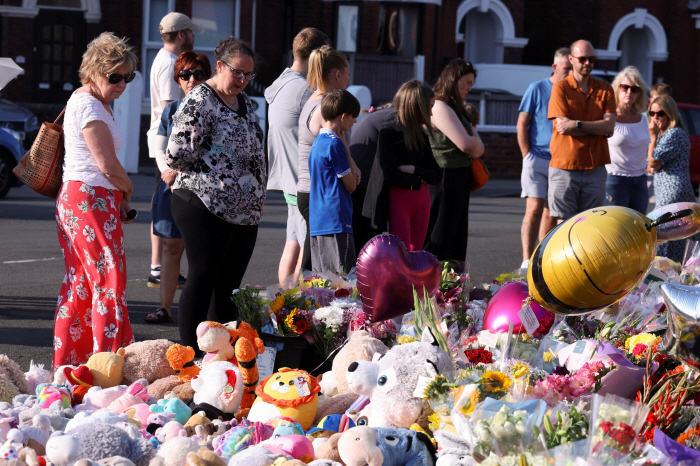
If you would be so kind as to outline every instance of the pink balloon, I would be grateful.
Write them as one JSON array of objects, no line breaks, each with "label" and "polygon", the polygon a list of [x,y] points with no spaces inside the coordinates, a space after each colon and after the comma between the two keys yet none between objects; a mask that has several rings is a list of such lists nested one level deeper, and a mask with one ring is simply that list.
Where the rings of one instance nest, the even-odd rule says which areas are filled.
[{"label": "pink balloon", "polygon": [[[489,302],[483,318],[483,329],[493,332],[507,332],[509,327],[509,321],[514,323],[513,333],[525,333],[526,330],[518,314],[523,306],[523,302],[529,295],[527,283],[521,282],[511,282],[504,286],[495,293]],[[554,322],[555,315],[538,304],[533,301],[529,304],[541,325],[534,334],[539,335],[547,334]]]},{"label": "pink balloon", "polygon": [[363,310],[372,322],[384,321],[408,313],[414,308],[413,286],[422,298],[424,286],[431,297],[435,295],[441,280],[441,272],[440,263],[434,255],[425,251],[409,252],[402,241],[394,235],[384,234],[373,237],[364,247],[358,255],[356,269],[357,287],[362,300]]}]

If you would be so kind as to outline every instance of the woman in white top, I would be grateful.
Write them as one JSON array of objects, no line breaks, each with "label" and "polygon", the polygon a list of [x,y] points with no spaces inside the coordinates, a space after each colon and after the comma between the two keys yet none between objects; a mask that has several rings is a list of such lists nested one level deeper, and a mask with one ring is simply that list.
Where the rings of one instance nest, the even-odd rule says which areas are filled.
[{"label": "woman in white top", "polygon": [[66,107],[64,127],[65,149],[63,184],[56,201],[56,216],[59,240],[65,260],[66,272],[58,301],[55,320],[53,366],[84,363],[92,353],[114,351],[135,341],[129,321],[125,294],[126,282],[126,265],[122,224],[134,221],[129,207],[133,186],[116,155],[122,144],[122,136],[108,103],[120,97],[129,82],[134,79],[138,59],[128,44],[111,33],[105,32],[91,42],[83,58],[79,73],[83,86],[72,95]]},{"label": "woman in white top", "polygon": [[605,205],[615,205],[631,208],[643,214],[647,214],[648,193],[646,169],[647,163],[647,151],[650,140],[647,120],[641,115],[646,109],[647,86],[638,69],[629,65],[617,75],[612,84],[615,94],[617,106],[617,115],[614,133],[608,140],[611,163],[606,165],[607,176]]}]

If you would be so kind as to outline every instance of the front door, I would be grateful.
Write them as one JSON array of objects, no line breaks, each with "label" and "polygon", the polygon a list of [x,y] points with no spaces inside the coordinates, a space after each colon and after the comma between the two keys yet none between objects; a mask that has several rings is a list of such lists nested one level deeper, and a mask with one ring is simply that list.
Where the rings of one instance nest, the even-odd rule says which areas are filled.
[{"label": "front door", "polygon": [[65,104],[73,91],[81,86],[78,73],[87,44],[85,19],[83,11],[48,9],[41,9],[35,20],[34,75],[34,102],[41,103],[61,103]]}]

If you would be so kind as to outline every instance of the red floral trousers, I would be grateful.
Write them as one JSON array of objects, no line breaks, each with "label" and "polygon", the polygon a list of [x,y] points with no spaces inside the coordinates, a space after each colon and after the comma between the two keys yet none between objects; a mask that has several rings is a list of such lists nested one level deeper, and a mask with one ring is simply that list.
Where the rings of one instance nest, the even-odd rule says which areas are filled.
[{"label": "red floral trousers", "polygon": [[123,192],[85,184],[78,181],[68,181],[63,183],[56,202],[56,217],[59,242],[65,259],[66,273],[58,300],[55,318],[53,348],[53,366],[84,363],[94,352],[116,352],[118,348],[128,345],[134,341],[133,334],[129,321],[125,293],[127,272],[124,248],[124,238],[119,210]]}]

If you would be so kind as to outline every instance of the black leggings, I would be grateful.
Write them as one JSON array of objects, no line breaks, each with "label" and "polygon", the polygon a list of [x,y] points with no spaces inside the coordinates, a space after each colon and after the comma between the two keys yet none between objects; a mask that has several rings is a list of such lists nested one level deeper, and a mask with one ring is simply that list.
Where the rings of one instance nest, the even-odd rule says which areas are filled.
[{"label": "black leggings", "polygon": [[178,316],[181,344],[192,347],[198,353],[196,330],[198,324],[206,320],[225,323],[238,319],[238,310],[231,299],[232,291],[240,286],[256,242],[258,226],[236,225],[216,217],[192,191],[184,189],[176,189],[172,198],[171,209],[175,221],[183,237],[188,263],[187,281],[180,297],[178,309]]},{"label": "black leggings", "polygon": [[310,239],[309,216],[310,193],[301,192],[297,192],[297,205],[300,212],[305,220],[307,228],[302,259],[301,268],[311,271],[312,270],[311,251]]}]

